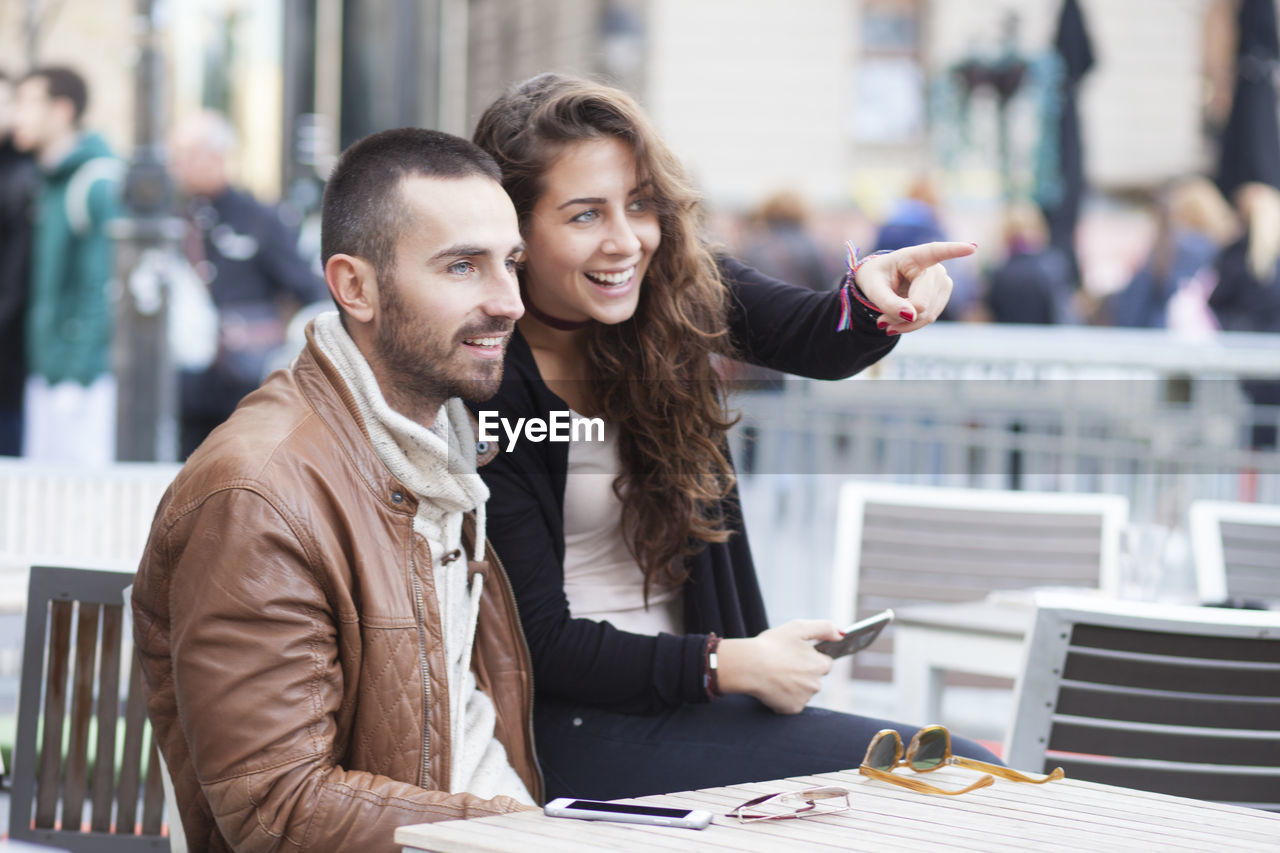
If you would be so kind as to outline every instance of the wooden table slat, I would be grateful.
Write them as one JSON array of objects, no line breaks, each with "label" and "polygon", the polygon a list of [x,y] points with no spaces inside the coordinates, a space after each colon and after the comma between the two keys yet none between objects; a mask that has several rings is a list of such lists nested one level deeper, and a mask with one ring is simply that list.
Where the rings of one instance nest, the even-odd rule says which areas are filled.
[{"label": "wooden table slat", "polygon": [[[925,795],[865,778],[854,772],[799,778],[807,784],[842,784],[856,790],[877,791],[880,796],[895,798],[898,808],[914,812],[927,807],[919,802],[922,796],[950,811],[952,820],[964,820],[954,812],[973,812],[980,815],[982,824],[990,821],[990,803],[998,802],[1002,817],[1017,818],[1017,824],[1063,825],[1063,832],[1084,832],[1088,838],[1131,837],[1137,831],[1148,841],[1156,837],[1171,850],[1181,846],[1198,851],[1205,844],[1220,843],[1226,836],[1248,841],[1268,826],[1280,833],[1276,818],[1257,811],[1106,786],[1095,783],[1066,779],[1041,786],[996,779],[993,786],[955,798]],[[953,786],[973,778],[973,771],[947,768],[926,775],[930,781]],[[1245,822],[1260,818],[1257,830],[1238,829],[1211,812],[1223,809]],[[1149,801],[1141,810],[1117,800],[1116,790],[1139,795]],[[1046,805],[1059,814],[1047,815]]]},{"label": "wooden table slat", "polygon": [[[869,822],[873,814],[878,822],[889,826],[910,827],[913,836],[945,838],[948,845],[987,849],[996,844],[1029,850],[1028,826],[1052,827],[1050,847],[1064,845],[1076,837],[1080,840],[1103,838],[1111,849],[1124,849],[1126,835],[1061,817],[1045,816],[1039,809],[1013,810],[1004,805],[993,814],[992,801],[1000,801],[995,792],[1000,780],[994,786],[955,797],[923,794],[863,777],[840,779],[842,784],[854,791],[855,812],[860,823]],[[974,778],[972,771],[940,771],[929,773],[929,782],[954,789]],[[805,784],[830,783],[837,781],[829,776],[819,777],[802,777]]]},{"label": "wooden table slat", "polygon": [[[1224,822],[1212,807],[1233,808],[1221,804],[1175,798],[1166,798],[1175,801],[1151,800],[1141,803],[1143,823],[1148,825],[1154,822],[1165,833],[1178,837],[1199,830],[1218,839],[1235,837],[1245,840],[1253,837],[1267,824],[1259,823],[1259,830],[1251,830],[1239,824],[1254,818],[1264,822],[1266,813],[1246,809],[1238,809],[1230,813],[1232,819]],[[1063,780],[1072,783],[1063,787],[1063,806],[1070,804],[1077,806],[1082,815],[1109,815],[1119,819],[1135,817],[1133,800],[1125,800],[1127,806],[1118,804],[1105,786],[1099,786],[1099,791],[1088,788],[1097,784],[1080,780]],[[1185,808],[1188,803],[1195,804],[1193,809]]]},{"label": "wooden table slat", "polygon": [[[1196,832],[1194,826],[1174,827],[1138,820],[1122,809],[1109,818],[1098,816],[1097,809],[1077,807],[1069,802],[1028,802],[1017,792],[1010,792],[1009,787],[1020,783],[997,779],[995,785],[953,798],[912,792],[907,789],[877,791],[878,798],[894,800],[891,815],[901,820],[940,821],[954,830],[972,830],[979,835],[994,834],[1018,843],[1026,837],[1029,827],[1043,827],[1051,832],[1056,841],[1078,840],[1080,844],[1100,844],[1105,848],[1119,847],[1139,833],[1145,840],[1138,847],[1146,847],[1156,838],[1165,849],[1201,850],[1205,842],[1220,839],[1220,835]],[[876,781],[868,780],[867,786],[882,786]],[[1051,783],[1064,793],[1067,786]],[[944,784],[957,785],[955,780]]]},{"label": "wooden table slat", "polygon": [[[698,831],[658,827],[647,827],[611,822],[592,822],[569,819],[550,819],[536,813],[423,825],[433,836],[442,841],[449,836],[468,846],[445,849],[486,850],[512,850],[517,845],[521,852],[574,853],[579,850],[594,851],[606,846],[612,851],[632,851],[640,853],[657,850],[688,850],[687,841],[678,836]],[[702,845],[701,849],[736,849],[730,845]],[[657,831],[657,837],[649,835],[649,831]],[[513,844],[513,839],[519,837],[519,845]]]}]

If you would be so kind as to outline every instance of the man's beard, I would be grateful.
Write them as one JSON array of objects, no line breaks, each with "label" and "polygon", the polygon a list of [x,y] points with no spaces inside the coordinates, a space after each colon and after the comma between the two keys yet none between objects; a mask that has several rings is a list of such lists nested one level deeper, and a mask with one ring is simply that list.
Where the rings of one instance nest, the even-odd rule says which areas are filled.
[{"label": "man's beard", "polygon": [[383,321],[374,345],[387,379],[393,385],[392,394],[420,403],[428,401],[441,404],[450,397],[456,396],[469,401],[480,402],[491,398],[499,388],[503,372],[503,359],[497,359],[487,363],[477,360],[473,375],[449,375],[450,362],[459,354],[460,340],[510,333],[513,325],[510,321],[495,319],[488,323],[463,329],[454,339],[429,322],[415,323],[411,320],[394,278],[383,278],[388,283],[381,289]]}]

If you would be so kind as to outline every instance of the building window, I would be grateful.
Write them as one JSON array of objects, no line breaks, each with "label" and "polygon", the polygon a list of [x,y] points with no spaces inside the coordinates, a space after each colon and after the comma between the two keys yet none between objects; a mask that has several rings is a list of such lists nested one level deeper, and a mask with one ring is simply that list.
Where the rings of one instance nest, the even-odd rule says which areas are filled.
[{"label": "building window", "polygon": [[860,143],[882,145],[916,144],[923,141],[925,130],[925,80],[921,55],[919,0],[864,0],[859,24],[860,33],[852,87],[853,101],[848,112],[848,129],[853,140]]}]

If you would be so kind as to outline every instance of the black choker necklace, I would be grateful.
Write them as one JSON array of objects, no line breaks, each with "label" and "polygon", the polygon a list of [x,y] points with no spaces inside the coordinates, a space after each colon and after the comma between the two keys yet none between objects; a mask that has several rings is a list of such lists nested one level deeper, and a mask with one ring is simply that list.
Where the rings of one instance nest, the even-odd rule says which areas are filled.
[{"label": "black choker necklace", "polygon": [[537,308],[529,297],[527,290],[522,289],[521,293],[524,305],[531,315],[543,324],[560,331],[575,331],[586,327],[591,321],[590,319],[581,321],[570,321],[555,317],[544,312]]}]

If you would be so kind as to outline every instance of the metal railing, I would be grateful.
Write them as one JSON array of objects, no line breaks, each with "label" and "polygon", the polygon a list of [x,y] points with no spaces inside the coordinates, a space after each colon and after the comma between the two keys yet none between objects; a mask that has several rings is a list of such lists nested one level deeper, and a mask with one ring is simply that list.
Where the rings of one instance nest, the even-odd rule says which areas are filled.
[{"label": "metal railing", "polygon": [[[1209,341],[1190,341],[1159,330],[940,324],[907,337],[888,358],[864,374],[841,383],[788,379],[779,390],[739,392],[732,401],[743,417],[731,437],[752,543],[773,615],[822,615],[833,537],[836,491],[846,479],[1012,490],[1115,493],[1128,497],[1134,521],[1182,528],[1190,501],[1203,498],[1280,503],[1280,455],[1275,448],[1280,406],[1259,404],[1259,381],[1280,381],[1280,335],[1222,334]],[[801,581],[788,567],[798,560],[811,567]]]}]

